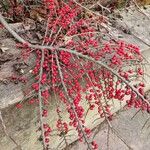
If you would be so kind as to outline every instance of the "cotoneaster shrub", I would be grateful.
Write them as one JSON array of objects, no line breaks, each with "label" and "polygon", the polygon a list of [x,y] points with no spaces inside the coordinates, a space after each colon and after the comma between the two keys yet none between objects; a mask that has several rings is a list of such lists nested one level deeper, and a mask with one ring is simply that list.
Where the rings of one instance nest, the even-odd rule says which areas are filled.
[{"label": "cotoneaster shrub", "polygon": [[[85,142],[88,150],[101,149],[91,137],[91,129],[85,126],[85,115],[87,113],[81,103],[83,99],[82,96],[82,92],[86,95],[84,98],[87,102],[89,106],[89,114],[92,110],[96,110],[99,115],[99,118],[104,118],[109,123],[112,119],[113,115],[111,111],[112,107],[109,103],[112,99],[120,101],[126,101],[126,103],[129,108],[133,107],[150,112],[150,106],[144,95],[144,84],[142,81],[143,72],[142,63],[143,59],[140,50],[137,46],[121,41],[117,41],[110,39],[106,42],[103,37],[106,33],[99,28],[103,23],[107,23],[107,18],[100,15],[96,15],[89,11],[87,16],[82,14],[86,14],[87,9],[81,5],[81,1],[68,0],[64,1],[50,0],[45,0],[44,3],[48,10],[46,27],[43,40],[40,46],[33,50],[36,54],[36,63],[32,73],[35,78],[35,82],[32,85],[32,89],[39,95],[29,100],[30,104],[34,103],[35,99],[38,100],[40,113],[40,127],[43,149],[45,150],[50,148],[49,141],[51,140],[50,136],[52,131],[51,125],[46,123],[45,119],[48,115],[47,105],[51,102],[49,100],[53,92],[54,93],[59,96],[59,100],[64,103],[69,115],[70,122],[68,123],[61,118],[61,110],[59,105],[56,110],[59,119],[56,124],[57,130],[61,133],[65,133],[63,138],[65,139],[65,137],[69,131],[69,126],[73,126],[78,134],[78,139]],[[29,43],[25,43],[20,45],[23,49],[23,55],[27,60],[33,49]],[[128,96],[128,100],[124,98]]]}]

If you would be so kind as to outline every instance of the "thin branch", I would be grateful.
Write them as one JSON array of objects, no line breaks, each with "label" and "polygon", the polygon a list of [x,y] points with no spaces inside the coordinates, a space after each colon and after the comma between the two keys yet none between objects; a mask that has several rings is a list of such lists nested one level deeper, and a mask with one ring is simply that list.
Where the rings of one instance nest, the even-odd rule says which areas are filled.
[{"label": "thin branch", "polygon": [[150,18],[139,6],[136,1],[137,0],[132,0],[135,5],[143,15],[145,15],[150,21]]},{"label": "thin branch", "polygon": [[111,13],[110,9],[104,6],[99,2],[101,1],[98,1],[97,4],[99,6],[103,9],[101,10],[105,10],[109,12],[110,13]]},{"label": "thin branch", "polygon": [[18,40],[18,41],[22,43],[26,43],[26,41],[22,38],[13,30],[11,28],[7,22],[6,22],[4,18],[1,14],[0,12],[0,21],[3,26],[13,35],[11,36],[15,36],[13,37]]},{"label": "thin branch", "polygon": [[109,142],[110,138],[110,128],[108,124],[107,138],[107,150],[110,150]]},{"label": "thin branch", "polygon": [[[110,121],[109,121],[107,116],[106,115],[105,111],[103,107],[103,105],[98,95],[93,82],[88,74],[86,73],[87,78],[89,79],[92,84],[92,87],[94,91],[98,98],[98,100],[103,111],[104,115],[105,118],[110,127],[111,127],[111,125]],[[84,69],[84,66],[82,62],[80,62],[82,69]],[[80,58],[78,57],[77,57],[78,59]],[[105,100],[105,97],[104,98]],[[88,111],[87,112],[88,114]]]},{"label": "thin branch", "polygon": [[42,115],[43,111],[43,107],[42,100],[43,102],[42,98],[42,94],[41,96],[42,88],[41,90],[42,86],[41,83],[43,71],[44,55],[45,57],[44,53],[44,49],[42,49],[42,53],[40,66],[39,79],[39,88],[38,95],[39,105],[40,115],[40,119],[41,133],[43,142],[43,146],[44,150],[46,149],[45,136],[44,135],[43,120],[43,116]]},{"label": "thin branch", "polygon": [[140,108],[132,117],[131,120],[133,120],[138,113],[142,111],[141,110]]},{"label": "thin branch", "polygon": [[106,19],[108,19],[108,17],[102,15],[93,11],[86,7],[82,5],[75,0],[72,1],[74,2],[82,8],[88,11],[89,12],[90,12],[95,15],[102,17]]},{"label": "thin branch", "polygon": [[[43,121],[43,115],[42,117],[43,111],[43,106],[42,91],[42,87],[41,83],[43,72],[43,67],[45,56],[44,50],[46,49],[41,49],[41,54],[42,52],[41,59],[40,67],[39,78],[38,82],[39,84],[39,88],[38,95],[39,105],[40,117],[40,121],[41,133],[42,139],[43,149],[46,150],[47,145],[46,147],[46,145],[44,132]],[[47,21],[46,31],[44,37],[46,37],[48,32],[49,17]],[[44,41],[43,39],[42,46],[44,45]]]},{"label": "thin branch", "polygon": [[27,43],[28,45],[28,47],[38,49],[43,49],[44,47],[40,45],[33,45],[30,43],[26,41],[14,31],[6,21],[2,15],[1,14],[0,12],[0,22],[9,32],[18,42],[23,43]]},{"label": "thin branch", "polygon": [[[62,135],[63,139],[65,142],[65,147],[67,148],[69,144],[68,143],[66,137],[66,135],[64,133]],[[56,106],[54,107],[58,108],[60,103],[58,105],[57,99],[58,101],[58,99],[55,92],[54,93],[54,98],[56,102]],[[62,121],[62,119],[60,118],[62,118],[59,112],[57,112],[57,114],[60,120]],[[61,125],[61,131],[63,132],[63,128]]]},{"label": "thin branch", "polygon": [[150,116],[145,122],[143,126],[142,127],[142,131],[148,122],[149,122],[150,118]]},{"label": "thin branch", "polygon": [[78,125],[81,130],[86,143],[87,143],[88,149],[91,150],[92,150],[91,144],[90,143],[85,133],[81,124],[80,125],[80,121],[76,112],[74,104],[73,106],[72,103],[71,97],[70,99],[67,89],[67,88],[64,82],[63,76],[60,65],[59,64],[58,56],[56,51],[55,50],[56,61],[56,65],[57,63],[59,73],[63,87],[65,92],[68,99],[68,101],[72,106],[72,109],[74,113],[78,123]]}]

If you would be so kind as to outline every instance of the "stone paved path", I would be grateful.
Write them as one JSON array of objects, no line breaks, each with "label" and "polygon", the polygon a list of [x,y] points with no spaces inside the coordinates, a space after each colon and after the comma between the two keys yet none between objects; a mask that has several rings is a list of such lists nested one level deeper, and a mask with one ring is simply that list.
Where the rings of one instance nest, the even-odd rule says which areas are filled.
[{"label": "stone paved path", "polygon": [[[101,128],[95,138],[96,141],[99,146],[99,150],[128,150],[127,144],[131,149],[132,150],[150,150],[150,116],[149,114],[140,112],[132,119],[132,118],[137,111],[135,109],[131,109],[131,110],[119,112],[119,114],[117,114],[111,123],[113,127],[118,134],[114,134],[114,133],[110,131],[109,137],[109,141],[107,138],[108,134],[108,125],[105,123],[101,125]],[[85,144],[83,143],[78,143],[80,142],[76,143],[75,144],[70,150],[87,150]],[[107,146],[107,141],[109,144],[109,149]],[[123,139],[125,143],[125,144],[120,140]],[[117,135],[119,136],[120,138],[117,137]],[[146,120],[147,122],[146,124],[145,125]],[[147,120],[149,118],[148,122]]]}]

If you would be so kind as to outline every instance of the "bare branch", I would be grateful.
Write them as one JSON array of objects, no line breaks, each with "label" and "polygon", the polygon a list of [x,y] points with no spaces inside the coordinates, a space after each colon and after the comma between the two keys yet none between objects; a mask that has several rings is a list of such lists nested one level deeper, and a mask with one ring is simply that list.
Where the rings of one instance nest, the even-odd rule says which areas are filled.
[{"label": "bare branch", "polygon": [[26,41],[22,38],[13,30],[11,28],[7,22],[6,22],[4,18],[1,14],[0,12],[0,21],[3,26],[13,35],[11,36],[15,36],[13,37],[18,40],[18,41],[22,43],[26,43]]},{"label": "bare branch", "polygon": [[95,15],[102,17],[106,19],[109,19],[107,17],[93,11],[79,3],[75,0],[73,0],[74,2],[82,8],[90,12]]},{"label": "bare branch", "polygon": [[41,63],[40,66],[39,81],[39,87],[38,96],[39,104],[40,116],[40,120],[41,132],[43,143],[44,150],[46,149],[45,136],[44,135],[43,120],[42,111],[43,113],[43,107],[42,100],[43,102],[41,92],[42,92],[41,89],[42,91],[41,87],[42,89],[41,83],[43,71],[44,55],[45,57],[44,53],[44,49],[42,49]]},{"label": "bare branch", "polygon": [[142,14],[145,15],[150,21],[150,18],[139,6],[136,1],[137,0],[132,0],[135,5]]}]

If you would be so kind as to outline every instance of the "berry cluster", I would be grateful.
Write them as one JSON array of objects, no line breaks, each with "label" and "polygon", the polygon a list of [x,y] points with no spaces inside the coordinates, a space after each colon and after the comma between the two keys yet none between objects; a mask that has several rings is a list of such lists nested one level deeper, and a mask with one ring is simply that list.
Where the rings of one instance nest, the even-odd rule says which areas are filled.
[{"label": "berry cluster", "polygon": [[[47,33],[43,39],[45,45],[52,46],[54,47],[52,49],[48,49],[36,50],[36,63],[32,72],[35,77],[35,83],[31,84],[34,91],[38,93],[41,89],[42,103],[43,104],[42,111],[42,117],[46,118],[48,115],[47,105],[49,104],[49,98],[52,92],[59,96],[60,104],[62,103],[65,105],[69,115],[70,122],[68,123],[61,118],[62,113],[57,107],[56,111],[59,117],[56,125],[58,132],[67,134],[69,131],[69,126],[74,127],[78,133],[79,139],[81,142],[83,138],[88,145],[88,148],[98,150],[98,146],[95,141],[91,141],[91,129],[85,126],[86,118],[85,120],[86,111],[82,103],[85,99],[88,104],[90,112],[96,109],[100,119],[104,117],[107,121],[112,119],[112,111],[111,113],[112,105],[109,103],[113,100],[124,101],[126,96],[130,99],[127,100],[128,107],[132,107],[139,108],[143,110],[150,110],[150,106],[143,100],[144,94],[144,83],[141,81],[131,86],[132,82],[138,79],[142,80],[143,70],[141,64],[143,60],[139,49],[137,46],[120,41],[115,42],[111,40],[104,42],[101,37],[96,24],[100,23],[95,20],[95,16],[91,16],[88,18],[84,18],[81,14],[84,10],[72,0],[67,0],[66,3],[52,0],[44,0],[48,10],[49,10],[47,26]],[[43,123],[45,142],[48,146],[50,133],[52,130],[47,123]],[[25,49],[27,49],[27,54],[31,51],[29,47],[25,45]],[[86,60],[82,55],[90,58],[95,61]],[[79,56],[71,51],[82,54]],[[40,78],[40,70],[42,69],[41,81]],[[42,66],[41,64],[42,56],[44,60]],[[101,66],[96,62],[100,62],[104,65]],[[63,50],[63,48],[69,50],[67,51]],[[101,18],[97,18],[98,21]],[[41,55],[44,53],[44,56]]]}]

